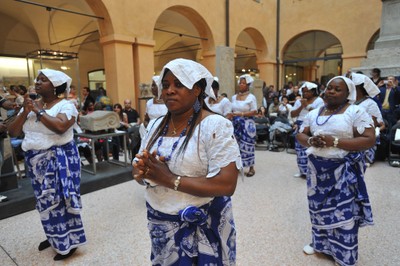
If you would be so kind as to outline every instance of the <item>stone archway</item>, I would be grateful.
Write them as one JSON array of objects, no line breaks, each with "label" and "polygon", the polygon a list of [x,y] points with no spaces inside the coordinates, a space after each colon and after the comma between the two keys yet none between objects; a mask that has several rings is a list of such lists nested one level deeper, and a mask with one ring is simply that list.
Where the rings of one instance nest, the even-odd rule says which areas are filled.
[{"label": "stone archway", "polygon": [[267,61],[266,58],[269,51],[263,36],[257,29],[251,28],[246,28],[237,36],[235,47],[235,79],[238,80],[241,74],[250,74],[255,78],[255,82],[253,84],[252,92],[256,97],[258,106],[262,106],[263,90],[262,92],[264,82],[272,82],[274,68],[274,64]]},{"label": "stone archway", "polygon": [[197,61],[203,64],[211,71],[213,71],[216,65],[208,57],[214,57],[215,55],[214,40],[209,27],[206,22],[197,11],[189,7],[183,6],[172,6],[162,12],[158,18],[154,28],[154,33],[153,37],[155,41],[154,54],[154,65],[155,73],[160,72],[162,67],[170,60],[181,57]]},{"label": "stone archway", "polygon": [[282,53],[283,63],[283,80],[286,85],[290,81],[297,83],[304,80],[313,81],[320,83],[325,83],[330,77],[342,74],[342,46],[338,38],[329,32],[316,30],[301,33],[291,39],[285,46]]},{"label": "stone archway", "polygon": [[237,77],[241,74],[250,74],[258,78],[265,75],[260,75],[263,70],[259,65],[266,57],[268,53],[268,48],[264,39],[261,33],[257,30],[253,28],[246,28],[241,32],[237,38],[235,46],[235,72]]}]

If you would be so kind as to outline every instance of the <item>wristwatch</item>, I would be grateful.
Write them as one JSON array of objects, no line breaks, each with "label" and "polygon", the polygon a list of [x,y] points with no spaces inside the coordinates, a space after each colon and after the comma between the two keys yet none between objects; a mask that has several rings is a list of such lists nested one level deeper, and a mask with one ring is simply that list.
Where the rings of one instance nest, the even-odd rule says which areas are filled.
[{"label": "wristwatch", "polygon": [[47,112],[43,109],[42,109],[38,111],[37,116],[37,121],[40,121],[41,117]]},{"label": "wristwatch", "polygon": [[339,138],[335,137],[334,138],[333,143],[333,147],[335,147],[336,148],[339,143]]},{"label": "wristwatch", "polygon": [[177,176],[174,182],[174,190],[177,191],[180,184],[180,182],[181,176]]}]

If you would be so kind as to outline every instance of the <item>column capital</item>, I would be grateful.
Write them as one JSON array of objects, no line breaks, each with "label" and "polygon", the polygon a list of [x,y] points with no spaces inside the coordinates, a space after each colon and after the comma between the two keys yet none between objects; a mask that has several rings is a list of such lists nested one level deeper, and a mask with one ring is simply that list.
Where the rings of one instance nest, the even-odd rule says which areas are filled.
[{"label": "column capital", "polygon": [[134,44],[136,42],[135,37],[123,35],[117,34],[112,34],[100,38],[100,43],[103,45],[113,43]]},{"label": "column capital", "polygon": [[155,45],[155,40],[151,40],[142,38],[135,38],[135,43],[138,45],[143,46],[154,47]]}]

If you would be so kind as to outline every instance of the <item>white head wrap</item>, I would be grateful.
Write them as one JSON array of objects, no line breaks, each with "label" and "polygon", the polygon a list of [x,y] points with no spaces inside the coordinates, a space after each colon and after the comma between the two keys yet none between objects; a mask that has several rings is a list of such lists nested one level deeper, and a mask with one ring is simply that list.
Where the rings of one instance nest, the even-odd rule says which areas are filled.
[{"label": "white head wrap", "polygon": [[379,88],[375,85],[373,81],[367,76],[362,74],[355,73],[351,73],[351,79],[354,83],[356,86],[361,84],[365,84],[363,86],[370,97],[372,98],[379,94],[380,92]]},{"label": "white head wrap", "polygon": [[247,80],[246,81],[246,85],[247,83],[250,87],[254,81],[254,79],[251,75],[247,74],[243,74],[245,75],[242,75],[239,77],[238,84],[240,84],[240,80],[243,79]]},{"label": "white head wrap", "polygon": [[[71,82],[72,82],[72,79],[67,75],[63,72],[55,70],[49,69],[40,69],[42,70],[38,70],[38,75],[42,74],[46,76],[50,81],[53,85],[55,87],[57,87],[65,83],[67,83],[66,91],[68,95],[69,94]],[[35,78],[35,82],[36,84],[36,80]]]},{"label": "white head wrap", "polygon": [[318,87],[318,85],[314,83],[306,81],[306,83],[305,81],[299,89],[299,94],[302,95],[302,90],[303,88],[307,88],[309,90],[316,90]]},{"label": "white head wrap", "polygon": [[166,69],[169,69],[184,86],[189,89],[193,89],[194,84],[204,78],[206,81],[206,86],[205,91],[206,95],[210,96],[211,98],[216,99],[213,91],[211,88],[212,83],[214,79],[210,72],[202,65],[194,61],[186,59],[179,58],[171,61],[164,66],[160,74],[160,77],[157,83],[158,86],[159,98],[162,93],[162,77],[164,76]]},{"label": "white head wrap", "polygon": [[215,76],[213,79],[215,80],[213,81],[219,82],[219,78]]},{"label": "white head wrap", "polygon": [[356,100],[356,90],[354,82],[350,79],[346,77],[342,76],[338,76],[334,77],[330,80],[328,82],[326,87],[328,87],[332,80],[336,79],[338,78],[344,80],[346,84],[349,91],[349,94],[347,98],[351,104],[355,102]]},{"label": "white head wrap", "polygon": [[154,81],[157,86],[158,84],[158,82],[160,78],[160,76],[156,75],[152,77],[152,81]]}]

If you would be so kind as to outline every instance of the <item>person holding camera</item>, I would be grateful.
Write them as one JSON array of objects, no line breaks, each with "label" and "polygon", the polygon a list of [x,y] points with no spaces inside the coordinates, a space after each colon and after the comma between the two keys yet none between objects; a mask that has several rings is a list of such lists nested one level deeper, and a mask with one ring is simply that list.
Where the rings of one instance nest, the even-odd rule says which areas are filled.
[{"label": "person holding camera", "polygon": [[379,88],[380,92],[379,99],[382,105],[382,114],[383,118],[387,120],[389,125],[388,128],[390,129],[397,122],[398,118],[400,100],[400,89],[397,85],[396,77],[392,76],[388,76],[386,80],[383,81],[384,85]]}]

